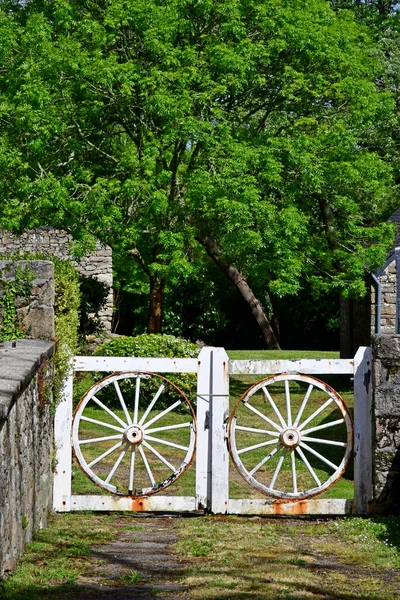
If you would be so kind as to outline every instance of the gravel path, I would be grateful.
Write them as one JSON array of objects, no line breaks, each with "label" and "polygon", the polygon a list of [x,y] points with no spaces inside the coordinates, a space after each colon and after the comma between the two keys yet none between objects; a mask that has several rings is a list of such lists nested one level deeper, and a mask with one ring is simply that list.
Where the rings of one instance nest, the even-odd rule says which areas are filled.
[{"label": "gravel path", "polygon": [[132,529],[122,531],[114,540],[107,544],[92,547],[92,554],[86,559],[93,564],[92,574],[80,577],[77,584],[69,588],[67,595],[75,600],[82,600],[87,598],[123,600],[163,598],[165,600],[177,600],[185,590],[179,583],[184,566],[171,554],[171,545],[176,542],[174,519],[166,517],[138,518]]}]

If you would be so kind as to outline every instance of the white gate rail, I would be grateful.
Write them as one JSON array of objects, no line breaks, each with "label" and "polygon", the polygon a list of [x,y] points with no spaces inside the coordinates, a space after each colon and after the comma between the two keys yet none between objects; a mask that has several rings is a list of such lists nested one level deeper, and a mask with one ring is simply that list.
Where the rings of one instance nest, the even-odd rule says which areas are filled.
[{"label": "white gate rail", "polygon": [[[111,510],[190,511],[206,509],[213,513],[250,514],[344,514],[349,513],[368,514],[372,496],[372,467],[371,422],[372,398],[371,366],[372,354],[370,348],[360,348],[354,359],[290,360],[230,360],[224,349],[207,347],[202,349],[198,359],[91,357],[74,357],[71,372],[65,384],[64,397],[57,408],[55,420],[56,470],[54,480],[53,509],[60,512],[75,510]],[[229,416],[229,375],[268,375],[282,372],[318,375],[331,374],[346,374],[354,377],[354,425],[355,433],[354,456],[354,479],[355,485],[354,502],[347,499],[321,500],[317,499],[285,502],[268,499],[229,499],[229,455],[227,445],[227,423]],[[197,373],[197,436],[196,459],[196,490],[194,496],[168,496],[156,495],[140,498],[94,495],[74,495],[71,491],[71,478],[72,448],[71,441],[73,374],[82,371],[118,372],[125,371],[150,371],[156,373]]]}]

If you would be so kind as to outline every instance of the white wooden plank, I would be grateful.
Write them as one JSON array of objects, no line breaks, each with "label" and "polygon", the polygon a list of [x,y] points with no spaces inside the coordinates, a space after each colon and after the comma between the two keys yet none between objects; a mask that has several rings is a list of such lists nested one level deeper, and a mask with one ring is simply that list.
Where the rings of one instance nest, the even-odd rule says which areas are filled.
[{"label": "white wooden plank", "polygon": [[129,357],[74,356],[73,361],[73,367],[74,371],[93,371],[110,372],[133,371],[145,371],[163,373],[197,373],[198,369],[198,359],[192,358],[151,358]]},{"label": "white wooden plank", "polygon": [[353,375],[354,371],[354,361],[349,359],[303,359],[299,360],[231,360],[229,363],[229,374],[241,374],[246,375],[259,374],[270,375],[280,373],[284,373],[323,374],[346,374]]},{"label": "white wooden plank", "polygon": [[71,498],[71,511],[85,510],[98,511],[130,511],[134,512],[149,511],[196,511],[196,500],[194,496],[162,496],[156,495],[135,499],[124,496],[119,497],[111,495],[110,496],[94,495],[73,495]]},{"label": "white wooden plank", "polygon": [[346,499],[313,499],[297,502],[291,502],[273,501],[269,499],[229,499],[228,510],[229,514],[252,515],[341,515],[352,514],[353,506],[353,501]]},{"label": "white wooden plank", "polygon": [[226,427],[229,416],[229,381],[228,368],[229,360],[228,356],[223,348],[214,348],[212,351],[212,364],[211,379],[212,383],[211,402],[211,449],[212,453],[211,462],[211,511],[215,514],[222,514],[226,513],[228,508],[229,488],[229,456],[226,437]]},{"label": "white wooden plank", "polygon": [[364,515],[368,514],[370,502],[372,499],[372,469],[373,465],[372,446],[372,349],[367,347],[360,347],[358,350],[354,359],[355,366],[354,381],[354,483],[355,487],[354,498],[355,508],[354,510],[356,514]]},{"label": "white wooden plank", "polygon": [[65,381],[64,386],[62,399],[58,404],[55,415],[54,428],[55,452],[55,466],[53,491],[53,510],[60,512],[70,512],[71,486],[72,456],[71,441],[72,409],[73,385],[73,376],[72,371]]},{"label": "white wooden plank", "polygon": [[211,373],[212,369],[211,360],[212,347],[204,347],[199,354],[199,369],[197,381],[197,432],[196,455],[196,491],[197,507],[200,508],[210,509],[211,505],[211,448],[210,425],[210,400],[212,391],[211,382]]}]

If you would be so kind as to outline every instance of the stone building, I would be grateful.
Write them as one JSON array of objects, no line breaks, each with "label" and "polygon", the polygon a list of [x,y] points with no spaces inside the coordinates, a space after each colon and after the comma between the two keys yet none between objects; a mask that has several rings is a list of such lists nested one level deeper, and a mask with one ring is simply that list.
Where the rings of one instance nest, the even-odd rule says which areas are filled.
[{"label": "stone building", "polygon": [[93,278],[105,284],[108,288],[106,304],[99,314],[99,319],[102,326],[106,331],[111,331],[113,311],[113,285],[112,262],[112,251],[110,247],[104,247],[97,241],[95,253],[84,257],[78,262],[71,257],[71,249],[72,236],[64,231],[46,227],[41,227],[26,231],[20,235],[13,234],[5,231],[0,231],[0,256],[6,254],[25,251],[34,252],[42,252],[63,259],[70,259],[83,276]]},{"label": "stone building", "polygon": [[396,238],[384,265],[374,273],[369,274],[367,282],[367,294],[361,299],[341,299],[340,314],[340,353],[343,358],[353,356],[359,346],[370,346],[372,334],[400,334],[400,208],[388,219],[397,225]]}]

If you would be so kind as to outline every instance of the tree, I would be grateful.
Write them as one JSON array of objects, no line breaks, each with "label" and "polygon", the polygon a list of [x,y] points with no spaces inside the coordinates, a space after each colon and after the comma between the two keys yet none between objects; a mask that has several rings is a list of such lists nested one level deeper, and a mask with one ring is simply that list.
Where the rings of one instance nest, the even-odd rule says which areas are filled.
[{"label": "tree", "polygon": [[349,11],[334,12],[324,0],[260,0],[186,0],[32,1],[21,6],[3,3],[0,25],[2,69],[1,95],[3,160],[0,165],[1,191],[4,202],[0,224],[11,229],[47,223],[69,229],[83,249],[96,238],[114,247],[120,268],[134,260],[138,284],[148,286],[150,311],[148,330],[155,333],[162,327],[162,303],[166,285],[176,285],[193,274],[192,258],[199,243],[242,292],[260,323],[267,346],[278,344],[263,307],[276,297],[296,293],[304,277],[309,285],[362,294],[364,269],[378,265],[392,238],[389,226],[376,224],[391,187],[390,168],[372,145],[378,125],[392,113],[391,93],[377,87],[375,81],[379,68],[366,27],[356,23]]}]

